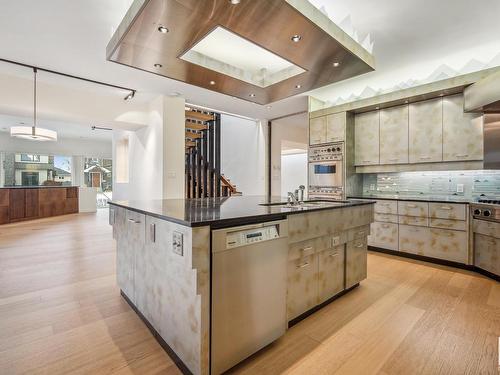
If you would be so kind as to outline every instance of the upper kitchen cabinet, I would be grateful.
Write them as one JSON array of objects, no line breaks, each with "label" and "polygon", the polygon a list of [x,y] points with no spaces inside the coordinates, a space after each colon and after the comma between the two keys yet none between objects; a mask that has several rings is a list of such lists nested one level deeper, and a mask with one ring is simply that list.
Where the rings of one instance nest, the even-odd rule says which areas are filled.
[{"label": "upper kitchen cabinet", "polygon": [[379,142],[379,119],[380,121],[379,111],[374,111],[358,114],[356,114],[355,119],[355,165],[361,166],[362,165],[376,165],[380,163]]},{"label": "upper kitchen cabinet", "polygon": [[337,113],[327,116],[326,138],[326,142],[336,142],[345,141],[346,112],[340,112],[342,113]]},{"label": "upper kitchen cabinet", "polygon": [[309,130],[310,132],[309,137],[309,141],[310,145],[313,145],[326,143],[327,133],[327,119],[326,115],[321,117],[317,117],[310,120],[310,125]]},{"label": "upper kitchen cabinet", "polygon": [[409,104],[409,163],[415,163],[440,162],[443,160],[443,100],[441,98]]},{"label": "upper kitchen cabinet", "polygon": [[455,95],[443,98],[443,161],[452,161],[483,160],[483,124],[481,115],[470,113],[464,113],[463,106],[463,95]]},{"label": "upper kitchen cabinet", "polygon": [[404,106],[401,106],[380,110],[380,164],[408,164],[408,120],[408,113],[409,109],[408,104]]}]

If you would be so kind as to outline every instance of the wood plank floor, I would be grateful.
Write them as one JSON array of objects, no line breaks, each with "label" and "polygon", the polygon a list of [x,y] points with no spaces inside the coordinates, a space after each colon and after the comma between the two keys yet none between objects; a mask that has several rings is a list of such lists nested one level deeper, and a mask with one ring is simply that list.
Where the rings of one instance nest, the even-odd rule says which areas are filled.
[{"label": "wood plank floor", "polygon": [[[411,260],[370,253],[368,278],[356,289],[290,329],[284,337],[245,361],[231,372],[243,374],[498,374],[498,338],[500,334],[500,284],[477,274]],[[115,281],[115,247],[105,210],[95,214],[80,214],[0,226],[0,374],[180,374],[178,370],[140,320],[120,296]]]}]

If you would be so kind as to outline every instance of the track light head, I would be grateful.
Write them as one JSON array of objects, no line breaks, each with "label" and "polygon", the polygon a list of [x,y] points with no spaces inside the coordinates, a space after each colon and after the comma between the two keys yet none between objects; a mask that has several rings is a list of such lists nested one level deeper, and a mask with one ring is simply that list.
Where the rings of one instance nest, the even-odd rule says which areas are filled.
[{"label": "track light head", "polygon": [[135,94],[135,91],[131,91],[124,99],[126,101],[131,99],[134,98]]}]

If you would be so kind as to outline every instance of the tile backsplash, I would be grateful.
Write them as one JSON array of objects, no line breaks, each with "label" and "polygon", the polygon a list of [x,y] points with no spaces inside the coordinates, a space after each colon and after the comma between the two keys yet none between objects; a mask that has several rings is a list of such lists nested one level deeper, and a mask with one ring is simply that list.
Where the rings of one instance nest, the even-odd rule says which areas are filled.
[{"label": "tile backsplash", "polygon": [[368,174],[363,175],[363,194],[390,195],[396,194],[400,195],[430,197],[437,197],[458,196],[466,199],[475,200],[481,197],[487,197],[491,199],[500,199],[500,170],[478,170],[474,171],[439,171],[417,172],[384,173]]}]

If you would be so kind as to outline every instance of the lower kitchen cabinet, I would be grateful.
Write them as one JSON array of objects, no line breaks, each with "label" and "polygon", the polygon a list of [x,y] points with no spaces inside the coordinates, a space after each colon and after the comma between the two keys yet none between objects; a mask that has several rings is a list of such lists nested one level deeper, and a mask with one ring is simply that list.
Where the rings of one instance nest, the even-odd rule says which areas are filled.
[{"label": "lower kitchen cabinet", "polygon": [[321,303],[327,300],[333,296],[341,292],[344,288],[344,244],[328,250],[322,251],[319,255],[319,267],[318,280],[319,284],[318,297],[318,302]]},{"label": "lower kitchen cabinet", "polygon": [[430,235],[430,231],[428,227],[424,227],[407,225],[399,225],[399,251],[425,256],[431,244]]},{"label": "lower kitchen cabinet", "polygon": [[367,245],[366,238],[360,238],[353,241],[348,242],[346,246],[346,276],[345,274],[346,286],[345,284],[346,289],[351,287],[363,280],[367,278]]},{"label": "lower kitchen cabinet", "polygon": [[136,251],[144,249],[145,227],[145,215],[126,210],[115,211],[115,226],[117,226],[117,232],[125,234],[117,238],[117,282],[120,288],[133,303],[136,304],[135,281],[136,255]]},{"label": "lower kitchen cabinet", "polygon": [[290,261],[288,263],[287,301],[287,316],[288,322],[317,305],[318,295],[318,254],[313,254],[308,256]]},{"label": "lower kitchen cabinet", "polygon": [[431,243],[429,248],[425,255],[431,257],[466,264],[468,263],[468,246],[467,233],[463,231],[449,230],[445,229],[429,228],[430,233]]},{"label": "lower kitchen cabinet", "polygon": [[368,244],[371,246],[383,248],[391,250],[398,250],[398,224],[385,222],[377,222],[377,221],[371,224],[371,233],[368,239]]},{"label": "lower kitchen cabinet", "polygon": [[9,207],[10,203],[9,199],[10,193],[8,189],[0,189],[0,224],[4,224],[9,222]]},{"label": "lower kitchen cabinet", "polygon": [[[492,273],[496,275],[500,276],[500,238],[496,238],[492,236],[488,236],[476,233],[474,236],[474,247],[475,251],[474,256],[474,265],[477,267]],[[500,233],[497,233],[497,236],[500,236]]]}]

